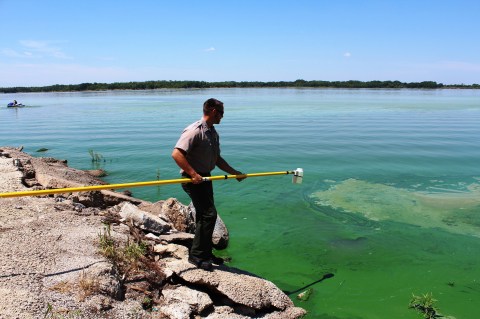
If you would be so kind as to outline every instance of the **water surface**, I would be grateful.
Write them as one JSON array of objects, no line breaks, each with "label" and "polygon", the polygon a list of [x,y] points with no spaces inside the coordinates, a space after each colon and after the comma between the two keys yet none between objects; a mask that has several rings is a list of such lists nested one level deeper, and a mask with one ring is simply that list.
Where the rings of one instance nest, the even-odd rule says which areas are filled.
[{"label": "water surface", "polygon": [[[419,318],[414,310],[407,308],[412,295],[432,293],[442,313],[460,318],[474,318],[479,315],[480,289],[480,202],[480,90],[352,90],[330,89],[212,89],[208,90],[172,90],[1,95],[2,106],[14,99],[29,106],[21,109],[0,108],[0,145],[23,146],[26,152],[39,156],[49,156],[68,160],[70,166],[82,169],[105,168],[108,172],[107,182],[118,183],[178,178],[178,169],[169,156],[182,128],[201,117],[201,105],[206,98],[215,97],[225,102],[225,117],[217,128],[221,136],[222,155],[236,168],[245,172],[282,171],[302,167],[305,171],[304,184],[292,185],[290,176],[282,176],[248,179],[241,183],[234,181],[215,182],[216,204],[231,233],[231,246],[221,253],[233,257],[231,265],[255,273],[272,281],[285,291],[295,291],[319,280],[325,273],[333,273],[333,277],[314,284],[309,301],[301,302],[291,295],[296,304],[309,310],[309,318]],[[188,199],[177,184],[168,186],[132,189],[134,196],[153,201],[175,196],[188,205]],[[89,150],[102,155],[104,161],[92,164]],[[48,148],[46,153],[36,153],[39,148]]]}]

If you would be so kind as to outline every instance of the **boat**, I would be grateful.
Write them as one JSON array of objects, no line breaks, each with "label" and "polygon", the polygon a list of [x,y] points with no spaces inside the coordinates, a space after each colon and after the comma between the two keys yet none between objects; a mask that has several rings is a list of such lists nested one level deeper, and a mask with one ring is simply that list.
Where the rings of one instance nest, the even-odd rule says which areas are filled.
[{"label": "boat", "polygon": [[19,103],[15,104],[14,102],[11,102],[7,104],[8,109],[9,108],[18,107],[25,107],[26,105]]}]

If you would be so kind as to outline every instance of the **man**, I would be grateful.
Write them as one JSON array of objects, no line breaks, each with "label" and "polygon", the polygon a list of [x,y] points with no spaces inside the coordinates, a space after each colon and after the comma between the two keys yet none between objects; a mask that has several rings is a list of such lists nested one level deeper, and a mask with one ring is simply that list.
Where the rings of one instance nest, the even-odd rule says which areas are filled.
[{"label": "man", "polygon": [[[189,257],[189,262],[204,270],[212,270],[212,263],[221,264],[223,260],[214,256],[212,252],[212,237],[217,217],[217,213],[214,202],[212,181],[203,182],[201,177],[210,176],[210,172],[216,167],[232,175],[244,175],[239,171],[235,170],[220,156],[220,149],[219,136],[215,129],[213,124],[219,124],[224,114],[224,104],[220,101],[212,98],[205,101],[203,108],[203,117],[186,128],[181,135],[172,153],[172,157],[180,168],[182,176],[193,179],[191,183],[182,184],[182,187],[191,199],[196,211],[196,225],[195,234]],[[242,176],[238,181],[243,180],[246,176]]]}]

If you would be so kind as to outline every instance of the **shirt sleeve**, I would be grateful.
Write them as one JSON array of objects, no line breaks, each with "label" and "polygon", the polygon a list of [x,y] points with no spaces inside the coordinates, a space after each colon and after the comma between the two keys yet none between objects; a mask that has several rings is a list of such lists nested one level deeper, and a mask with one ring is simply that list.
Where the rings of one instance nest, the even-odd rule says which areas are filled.
[{"label": "shirt sleeve", "polygon": [[175,148],[182,150],[188,153],[189,151],[193,146],[195,141],[196,133],[194,129],[188,128],[182,132],[182,133],[180,137],[175,146]]}]

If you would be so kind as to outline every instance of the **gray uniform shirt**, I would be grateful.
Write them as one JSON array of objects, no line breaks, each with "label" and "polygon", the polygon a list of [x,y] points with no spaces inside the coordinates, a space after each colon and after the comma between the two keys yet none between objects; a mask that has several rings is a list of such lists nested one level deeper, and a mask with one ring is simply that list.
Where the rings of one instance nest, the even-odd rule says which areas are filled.
[{"label": "gray uniform shirt", "polygon": [[[202,119],[195,122],[185,128],[175,146],[175,148],[185,151],[187,160],[194,170],[198,173],[210,173],[215,168],[218,156],[220,155],[220,149],[219,136],[214,127],[209,128],[206,122]],[[180,173],[184,173],[182,169]]]}]

